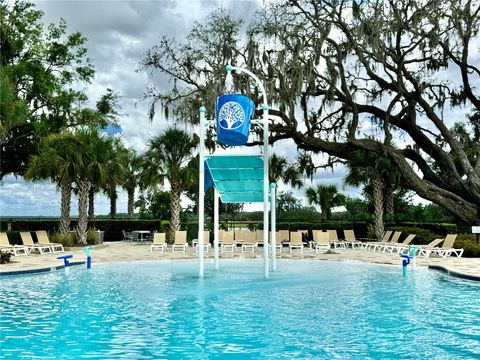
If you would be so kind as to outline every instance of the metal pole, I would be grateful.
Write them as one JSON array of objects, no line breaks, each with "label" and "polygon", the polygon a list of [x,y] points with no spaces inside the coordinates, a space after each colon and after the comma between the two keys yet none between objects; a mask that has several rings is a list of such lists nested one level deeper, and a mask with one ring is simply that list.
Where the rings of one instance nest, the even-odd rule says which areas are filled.
[{"label": "metal pole", "polygon": [[219,194],[216,188],[214,190],[214,268],[217,269],[219,268]]},{"label": "metal pole", "polygon": [[271,245],[272,249],[272,271],[276,271],[277,268],[276,263],[276,183],[270,184],[271,207],[270,212],[271,210],[271,223],[272,243]]},{"label": "metal pole", "polygon": [[204,276],[204,210],[204,161],[205,127],[205,114],[206,110],[203,106],[199,110],[200,114],[199,147],[199,192],[198,215],[199,216],[198,223],[198,243],[199,249],[198,253],[199,259],[199,278]]},{"label": "metal pole", "polygon": [[254,79],[259,87],[263,97],[263,114],[262,118],[263,124],[263,142],[264,148],[263,152],[264,168],[264,184],[263,188],[264,198],[264,247],[263,251],[264,259],[264,276],[269,277],[269,256],[268,241],[269,219],[268,213],[269,209],[269,203],[268,199],[269,195],[269,153],[268,149],[269,143],[269,134],[268,113],[269,109],[266,92],[262,82],[260,80],[254,73],[244,68],[227,65],[226,70],[229,71],[233,71],[242,72],[248,75]]}]

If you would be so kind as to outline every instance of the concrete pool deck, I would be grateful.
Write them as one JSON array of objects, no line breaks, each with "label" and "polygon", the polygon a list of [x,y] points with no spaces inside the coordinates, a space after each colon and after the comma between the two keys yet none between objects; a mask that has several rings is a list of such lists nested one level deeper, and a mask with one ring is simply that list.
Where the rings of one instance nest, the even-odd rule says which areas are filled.
[{"label": "concrete pool deck", "polygon": [[[103,263],[171,259],[195,259],[197,255],[192,247],[187,248],[187,253],[171,253],[171,246],[164,254],[158,251],[150,252],[150,244],[136,244],[121,241],[117,242],[108,242],[95,248],[92,252],[92,259],[93,265]],[[278,259],[314,259],[336,261],[352,260],[370,263],[389,264],[401,266],[401,260],[398,254],[394,254],[354,249],[334,249],[333,253],[325,254],[325,250],[320,254],[316,254],[314,249],[304,249],[304,254],[290,254],[288,248],[284,247],[284,252],[278,255]],[[72,261],[86,261],[86,256],[81,248],[71,248],[63,253],[47,254],[40,255],[36,254],[12,256],[10,264],[0,264],[0,275],[6,275],[13,273],[43,270],[55,270],[63,264],[63,260],[57,259],[59,255],[74,254]],[[446,259],[436,257],[426,259],[422,257],[416,259],[417,266],[426,266],[444,271],[451,275],[480,281],[480,258],[459,258],[452,256]],[[220,253],[220,258],[253,258],[262,259],[263,248],[257,248],[255,253],[242,253],[239,248],[233,253]],[[213,258],[213,248],[204,255],[208,259]]]}]

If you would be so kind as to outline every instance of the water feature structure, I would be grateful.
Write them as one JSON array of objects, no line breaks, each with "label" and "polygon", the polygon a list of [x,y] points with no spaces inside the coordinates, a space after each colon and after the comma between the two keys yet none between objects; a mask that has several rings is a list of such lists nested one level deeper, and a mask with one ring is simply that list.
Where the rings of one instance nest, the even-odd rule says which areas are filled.
[{"label": "water feature structure", "polygon": [[[199,276],[204,277],[204,200],[205,192],[210,186],[214,186],[214,268],[219,269],[219,198],[225,203],[263,202],[263,256],[264,264],[263,268],[265,277],[269,277],[269,173],[268,169],[269,153],[269,138],[268,117],[269,109],[266,92],[263,84],[257,76],[245,68],[227,65],[225,93],[217,99],[216,110],[216,120],[206,118],[206,110],[203,106],[199,110],[200,119],[199,130],[199,197],[198,212],[199,216],[198,231],[198,242]],[[205,131],[207,127],[216,127],[218,141],[225,145],[234,146],[240,146],[246,143],[248,139],[250,124],[259,125],[263,130],[263,151],[261,155],[252,156],[238,155],[218,155],[205,153]],[[240,94],[232,94],[234,91],[232,71],[245,74],[254,79],[261,92],[263,101],[262,108],[262,118],[250,120],[254,113],[255,104],[251,100]],[[271,189],[272,207],[272,270],[276,270],[276,249],[275,228],[274,185]]]}]

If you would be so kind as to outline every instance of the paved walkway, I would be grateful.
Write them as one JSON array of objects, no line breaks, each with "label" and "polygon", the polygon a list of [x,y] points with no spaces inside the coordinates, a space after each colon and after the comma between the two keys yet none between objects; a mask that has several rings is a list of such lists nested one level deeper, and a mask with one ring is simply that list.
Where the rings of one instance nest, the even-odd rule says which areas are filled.
[{"label": "paved walkway", "polygon": [[[98,263],[121,262],[143,260],[182,259],[191,259],[197,256],[192,247],[188,248],[187,253],[172,253],[170,246],[166,253],[150,252],[150,246],[145,244],[140,245],[124,242],[109,242],[97,247],[93,251],[93,264]],[[372,263],[390,264],[400,266],[401,260],[398,254],[383,253],[356,249],[336,249],[328,253],[317,254],[311,249],[305,249],[304,254],[289,254],[288,248],[284,248],[284,253],[278,254],[278,258],[295,259],[312,259],[341,261],[348,260],[353,260]],[[85,253],[80,248],[74,248],[62,253],[40,255],[36,254],[12,256],[12,263],[0,265],[0,273],[48,268],[53,268],[64,263],[56,257],[66,254],[74,254],[72,261],[86,261]],[[421,257],[416,259],[417,266],[438,266],[449,272],[463,275],[480,280],[480,258],[464,258],[450,257],[446,259],[440,258],[432,258],[426,259]],[[262,258],[263,248],[258,248],[254,254],[242,253],[238,248],[234,254],[221,253],[220,258]],[[214,256],[211,249],[205,256],[210,259]]]}]

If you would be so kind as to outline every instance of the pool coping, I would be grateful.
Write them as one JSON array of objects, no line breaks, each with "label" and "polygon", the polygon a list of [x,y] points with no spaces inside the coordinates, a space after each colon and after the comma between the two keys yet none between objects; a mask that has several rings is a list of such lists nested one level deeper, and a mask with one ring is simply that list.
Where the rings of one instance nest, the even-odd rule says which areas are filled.
[{"label": "pool coping", "polygon": [[478,276],[470,274],[463,273],[451,270],[443,266],[437,265],[428,265],[428,268],[434,270],[440,271],[450,276],[468,280],[476,281],[480,281],[480,276]]},{"label": "pool coping", "polygon": [[[65,265],[57,265],[59,266],[46,267],[31,269],[20,270],[8,271],[0,272],[0,277],[9,276],[23,275],[27,274],[42,273],[56,271],[61,270],[65,268]],[[85,261],[76,261],[74,262],[70,262],[70,266],[77,266],[82,265],[86,263]]]}]

